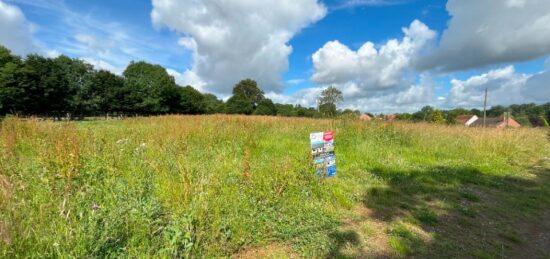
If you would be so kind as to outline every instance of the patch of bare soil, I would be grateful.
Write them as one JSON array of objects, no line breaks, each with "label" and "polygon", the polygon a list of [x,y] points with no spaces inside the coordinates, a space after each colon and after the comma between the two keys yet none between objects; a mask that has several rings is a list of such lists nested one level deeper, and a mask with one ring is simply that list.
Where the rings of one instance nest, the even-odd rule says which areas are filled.
[{"label": "patch of bare soil", "polygon": [[0,242],[5,243],[3,244],[9,245],[11,244],[11,240],[8,227],[7,226],[7,225],[0,221]]},{"label": "patch of bare soil", "polygon": [[284,246],[280,244],[273,243],[263,247],[259,247],[249,248],[242,250],[236,254],[231,257],[234,258],[244,259],[259,258],[269,258],[273,259],[286,258],[292,259],[300,257],[293,252],[292,253],[291,249]]},{"label": "patch of bare soil", "polygon": [[387,232],[387,223],[379,219],[371,209],[362,205],[358,205],[340,228],[342,236],[352,237],[337,245],[332,253],[330,257],[341,258],[393,258],[398,256],[396,255],[389,245],[389,241],[390,237]]},{"label": "patch of bare soil", "polygon": [[[12,190],[12,186],[10,182],[6,176],[0,174],[0,209],[4,208],[8,203],[11,198]],[[11,240],[8,227],[5,223],[0,220],[0,243],[3,243],[9,245],[11,244]]]},{"label": "patch of bare soil", "polygon": [[0,199],[1,197],[0,205],[11,198],[11,194],[12,186],[10,182],[7,177],[1,174],[0,175]]},{"label": "patch of bare soil", "polygon": [[522,222],[519,226],[519,230],[523,237],[523,242],[516,247],[510,255],[514,258],[550,258],[550,209],[547,209],[537,220],[526,222]]}]

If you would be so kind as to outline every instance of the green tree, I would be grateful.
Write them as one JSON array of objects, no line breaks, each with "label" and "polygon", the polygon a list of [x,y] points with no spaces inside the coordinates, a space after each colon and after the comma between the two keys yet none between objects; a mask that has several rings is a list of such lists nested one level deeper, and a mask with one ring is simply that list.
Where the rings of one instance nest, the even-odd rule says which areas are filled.
[{"label": "green tree", "polygon": [[297,112],[293,105],[291,104],[275,104],[276,109],[277,111],[277,115],[279,116],[292,117],[297,116]]},{"label": "green tree", "polygon": [[430,121],[436,123],[444,123],[445,121],[444,115],[442,111],[437,109],[432,112],[430,117]]},{"label": "green tree", "polygon": [[223,101],[218,99],[215,95],[206,93],[207,94],[203,94],[204,101],[205,105],[205,112],[208,114],[223,113],[224,111],[224,105]]},{"label": "green tree", "polygon": [[259,102],[253,114],[258,115],[269,115],[273,116],[277,114],[277,110],[274,104],[271,100],[266,98]]},{"label": "green tree", "polygon": [[206,112],[206,107],[203,95],[199,91],[188,85],[188,86],[178,88],[180,95],[180,100],[178,112],[186,114],[202,114]]},{"label": "green tree", "polygon": [[328,117],[333,117],[337,115],[337,109],[335,104],[331,103],[324,103],[319,105],[319,111],[323,116]]},{"label": "green tree", "polygon": [[25,96],[23,100],[26,114],[53,116],[59,117],[63,116],[70,111],[70,100],[71,94],[74,94],[73,89],[70,88],[69,83],[62,66],[58,62],[54,62],[52,59],[46,58],[36,55],[29,55],[25,60],[23,65],[20,71],[21,75],[19,83],[25,92]]},{"label": "green tree", "polygon": [[264,96],[264,92],[258,87],[256,81],[255,81],[251,79],[244,79],[246,80],[242,80],[238,83],[237,83],[233,89],[233,95],[237,95],[241,96],[241,98],[249,102],[253,105],[254,109],[265,97]]},{"label": "green tree", "polygon": [[24,102],[25,94],[25,89],[22,88],[20,84],[21,75],[20,71],[22,66],[22,60],[17,56],[11,55],[10,51],[0,45],[0,115],[8,113],[21,113],[25,111],[25,106]]},{"label": "green tree", "polygon": [[412,120],[412,114],[408,113],[398,113],[400,114],[396,114],[396,118],[399,120]]},{"label": "green tree", "polygon": [[471,113],[470,111],[463,108],[456,108],[446,112],[445,115],[447,123],[452,124],[456,122],[456,118],[461,115],[470,115]]},{"label": "green tree", "polygon": [[90,86],[93,67],[81,60],[76,59],[72,59],[66,56],[62,55],[52,60],[55,65],[55,67],[62,76],[62,80],[59,82],[63,82],[66,94],[66,99],[65,101],[66,105],[64,112],[70,113],[70,115],[77,115],[82,116],[86,113],[90,113],[94,112],[93,107],[90,107],[89,97],[84,94]]},{"label": "green tree", "polygon": [[321,94],[318,98],[319,107],[319,111],[324,115],[327,116],[332,117],[337,115],[337,104],[343,101],[343,95],[341,91],[336,88],[332,86],[329,86],[329,87],[323,90]]},{"label": "green tree", "polygon": [[119,113],[128,110],[123,102],[125,93],[124,90],[124,80],[123,78],[105,70],[101,70],[91,74],[88,84],[84,88],[81,94],[87,114],[106,114],[118,112]]},{"label": "green tree", "polygon": [[0,46],[0,68],[4,66],[8,63],[14,63],[21,62],[21,58],[12,54],[10,50],[1,45]]},{"label": "green tree", "polygon": [[254,110],[254,106],[252,102],[248,99],[242,95],[238,94],[240,95],[234,95],[228,99],[228,100],[225,105],[225,112],[229,114],[244,114],[248,115],[252,114]]},{"label": "green tree", "polygon": [[144,62],[131,62],[123,73],[125,80],[125,86],[127,93],[127,102],[130,108],[132,108],[132,112],[147,114],[159,114],[169,112],[174,104],[178,99],[178,91],[173,77],[168,74],[164,68],[159,65],[154,65]]}]

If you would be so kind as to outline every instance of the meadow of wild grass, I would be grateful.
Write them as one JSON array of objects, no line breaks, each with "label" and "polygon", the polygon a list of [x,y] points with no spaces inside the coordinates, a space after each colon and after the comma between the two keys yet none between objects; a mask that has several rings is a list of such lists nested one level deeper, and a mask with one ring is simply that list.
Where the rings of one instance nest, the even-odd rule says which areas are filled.
[{"label": "meadow of wild grass", "polygon": [[[405,123],[366,123],[353,120],[322,120],[290,118],[213,115],[209,116],[168,116],[107,121],[53,122],[9,117],[2,121],[0,132],[0,257],[266,257],[451,257],[474,257],[489,258],[515,255],[533,241],[526,224],[536,224],[550,205],[549,145],[546,132],[539,129],[480,129]],[[309,152],[309,132],[334,129],[338,172],[335,178],[319,180],[314,175]],[[536,247],[529,251],[539,256],[547,252]]]}]

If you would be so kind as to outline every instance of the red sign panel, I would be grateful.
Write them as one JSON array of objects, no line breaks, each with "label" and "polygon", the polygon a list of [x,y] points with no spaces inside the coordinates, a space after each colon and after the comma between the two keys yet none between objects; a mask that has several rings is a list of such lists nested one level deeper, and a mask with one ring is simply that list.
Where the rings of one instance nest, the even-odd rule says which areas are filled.
[{"label": "red sign panel", "polygon": [[334,133],[331,131],[327,132],[324,132],[323,136],[323,140],[326,141],[330,141],[334,139]]}]

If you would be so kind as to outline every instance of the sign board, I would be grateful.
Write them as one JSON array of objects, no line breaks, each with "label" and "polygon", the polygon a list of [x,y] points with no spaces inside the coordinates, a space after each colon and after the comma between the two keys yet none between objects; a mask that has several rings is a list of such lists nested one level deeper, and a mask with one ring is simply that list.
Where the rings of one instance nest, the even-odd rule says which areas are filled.
[{"label": "sign board", "polygon": [[334,133],[331,131],[327,132],[318,132],[310,134],[311,151],[313,158],[313,163],[316,169],[316,174],[321,177],[330,177],[336,175],[336,169],[334,147]]}]

